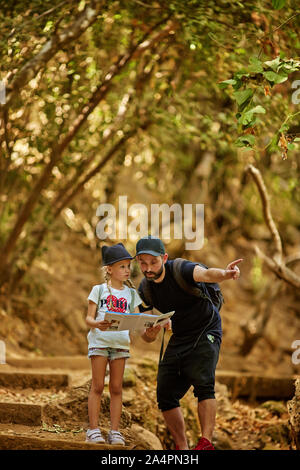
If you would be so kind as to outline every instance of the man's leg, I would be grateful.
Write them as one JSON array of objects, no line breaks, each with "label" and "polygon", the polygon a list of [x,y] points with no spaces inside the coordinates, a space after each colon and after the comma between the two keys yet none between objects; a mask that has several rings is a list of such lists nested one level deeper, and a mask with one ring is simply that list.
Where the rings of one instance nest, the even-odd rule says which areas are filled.
[{"label": "man's leg", "polygon": [[215,371],[219,354],[220,344],[218,340],[214,339],[211,341],[212,334],[209,340],[208,336],[202,338],[191,355],[187,356],[186,360],[184,364],[185,368],[185,373],[190,379],[194,387],[194,394],[198,399],[198,414],[201,430],[202,439],[204,438],[211,442],[213,435],[216,417],[215,382]]},{"label": "man's leg", "polygon": [[170,410],[164,411],[163,414],[166,424],[176,444],[180,450],[188,450],[188,444],[186,438],[185,429],[185,425],[183,415],[180,407],[177,407]]},{"label": "man's leg", "polygon": [[190,382],[183,375],[179,373],[179,360],[177,356],[169,356],[165,353],[163,361],[159,364],[157,380],[157,399],[159,408],[162,412],[166,424],[175,442],[176,446],[180,449],[188,449],[187,439],[185,433],[185,425],[183,415],[180,406],[180,400],[186,393],[190,387]]},{"label": "man's leg", "polygon": [[213,399],[206,399],[198,402],[198,414],[202,433],[202,437],[204,437],[210,441],[212,441],[213,433],[215,424],[216,412],[216,400],[212,398]]}]

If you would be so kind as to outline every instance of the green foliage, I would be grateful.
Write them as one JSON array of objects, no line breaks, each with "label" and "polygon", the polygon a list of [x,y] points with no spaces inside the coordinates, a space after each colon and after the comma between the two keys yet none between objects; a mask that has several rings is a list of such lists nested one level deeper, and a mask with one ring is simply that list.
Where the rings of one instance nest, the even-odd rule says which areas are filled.
[{"label": "green foliage", "polygon": [[[300,61],[292,59],[284,59],[279,56],[270,61],[261,61],[256,57],[250,57],[248,67],[234,73],[232,79],[226,80],[219,83],[220,89],[225,89],[230,86],[235,90],[232,96],[236,102],[237,110],[236,116],[238,125],[238,133],[251,129],[254,134],[254,129],[260,122],[257,117],[257,114],[266,114],[266,109],[260,104],[253,106],[255,96],[257,103],[259,99],[263,102],[262,98],[258,97],[259,93],[265,92],[265,94],[269,94],[269,88],[273,88],[276,84],[280,84],[284,82],[288,79],[289,74],[300,70]],[[244,146],[253,148],[256,142],[254,135],[242,135],[236,140],[236,144],[239,148]],[[279,138],[278,134],[270,141],[273,151],[277,145]],[[280,126],[279,133],[283,133],[288,130],[288,126]]]},{"label": "green foliage", "polygon": [[[209,198],[214,202],[221,197],[230,201],[235,197],[231,190],[231,179],[238,178],[245,162],[236,151],[236,146],[246,149],[259,149],[259,145],[271,152],[296,153],[298,139],[288,140],[288,133],[297,114],[290,104],[290,97],[281,95],[280,88],[286,85],[291,74],[299,71],[299,61],[290,57],[299,57],[297,23],[287,21],[296,13],[291,6],[275,1],[268,10],[258,1],[189,0],[155,1],[146,0],[142,2],[120,0],[104,3],[95,22],[79,37],[60,48],[28,83],[23,83],[9,112],[5,138],[0,134],[2,178],[0,188],[2,208],[0,238],[2,245],[12,232],[17,218],[37,183],[42,177],[58,143],[66,137],[98,89],[105,85],[105,79],[112,74],[109,90],[74,135],[51,170],[51,177],[41,191],[12,256],[29,262],[40,228],[53,229],[54,216],[59,206],[101,162],[127,132],[132,132],[130,139],[126,140],[105,166],[93,174],[102,194],[111,190],[109,176],[130,168],[132,180],[137,173],[141,185],[146,185],[157,197],[167,201],[184,201],[185,197],[201,197],[188,194],[190,180],[203,178],[198,171],[206,154],[214,155],[207,181]],[[6,78],[8,83],[39,53],[57,32],[70,28],[76,17],[90,2],[31,0],[27,2],[0,2],[0,19],[3,36],[0,40],[1,78]],[[272,37],[281,53],[277,55],[268,43],[266,32],[286,21],[285,34]],[[284,176],[288,183],[282,197],[297,199],[299,194],[291,173]],[[136,51],[124,67],[116,71],[119,61],[131,53],[144,38],[151,39],[143,52]],[[150,41],[172,22],[172,31],[155,42]],[[231,223],[239,208],[227,210],[224,223]],[[77,200],[74,195],[67,204],[73,208]],[[87,219],[95,214],[88,203]],[[258,42],[265,56],[258,55]],[[87,189],[87,183],[80,190]]]},{"label": "green foliage", "polygon": [[272,0],[272,5],[274,9],[278,10],[284,7],[286,2],[286,0]]}]

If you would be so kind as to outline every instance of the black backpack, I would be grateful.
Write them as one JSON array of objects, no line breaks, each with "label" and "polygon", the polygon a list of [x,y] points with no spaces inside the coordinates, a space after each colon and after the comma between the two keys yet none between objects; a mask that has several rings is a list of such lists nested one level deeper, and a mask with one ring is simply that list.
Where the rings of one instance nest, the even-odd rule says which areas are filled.
[{"label": "black backpack", "polygon": [[[221,310],[222,306],[225,301],[222,292],[218,283],[212,283],[198,282],[196,286],[192,286],[187,283],[181,274],[181,265],[185,260],[181,258],[176,258],[172,264],[172,273],[177,284],[186,292],[197,297],[201,297],[207,300],[212,303],[213,307],[219,311]],[[142,294],[147,305],[153,305],[151,293],[150,283],[145,277],[141,282],[140,287]],[[207,269],[209,267],[201,263],[196,263],[203,267]]]}]

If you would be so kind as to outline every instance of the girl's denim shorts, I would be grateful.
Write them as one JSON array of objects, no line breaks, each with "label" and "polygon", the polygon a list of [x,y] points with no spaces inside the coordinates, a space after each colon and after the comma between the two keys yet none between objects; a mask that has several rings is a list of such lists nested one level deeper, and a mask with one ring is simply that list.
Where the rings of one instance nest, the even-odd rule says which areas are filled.
[{"label": "girl's denim shorts", "polygon": [[124,349],[112,348],[105,348],[107,347],[102,348],[92,347],[94,348],[89,348],[88,353],[88,357],[90,358],[93,356],[101,356],[106,357],[110,360],[118,359],[121,358],[129,358],[130,356],[129,350]]}]

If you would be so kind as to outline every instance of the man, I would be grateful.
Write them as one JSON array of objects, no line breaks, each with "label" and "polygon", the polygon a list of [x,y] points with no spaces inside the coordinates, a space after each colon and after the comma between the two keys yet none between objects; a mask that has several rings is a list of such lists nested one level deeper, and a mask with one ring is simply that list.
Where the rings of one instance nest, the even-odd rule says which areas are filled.
[{"label": "man", "polygon": [[[136,258],[142,272],[146,278],[151,295],[152,304],[148,306],[142,281],[138,290],[145,305],[139,309],[145,311],[150,310],[154,307],[162,313],[176,311],[172,317],[172,335],[170,339],[163,358],[159,363],[157,381],[157,393],[158,407],[162,412],[167,426],[176,444],[176,449],[189,449],[185,433],[185,425],[179,401],[186,393],[192,384],[194,388],[194,394],[198,401],[198,413],[202,436],[195,448],[197,450],[214,450],[211,442],[215,423],[216,409],[216,404],[214,387],[215,383],[215,371],[218,359],[222,336],[221,318],[219,312],[213,308],[209,300],[192,295],[181,288],[175,280],[172,268],[173,260],[169,260],[163,244],[159,238],[148,236],[138,240],[136,247]],[[207,269],[195,263],[185,260],[181,266],[181,275],[190,285],[195,286],[197,282],[212,283],[219,283],[225,280],[238,279],[240,272],[237,266],[243,259],[238,259],[228,264],[226,269],[211,268]],[[161,327],[147,329],[142,336],[145,341],[150,342],[154,341]]]}]

